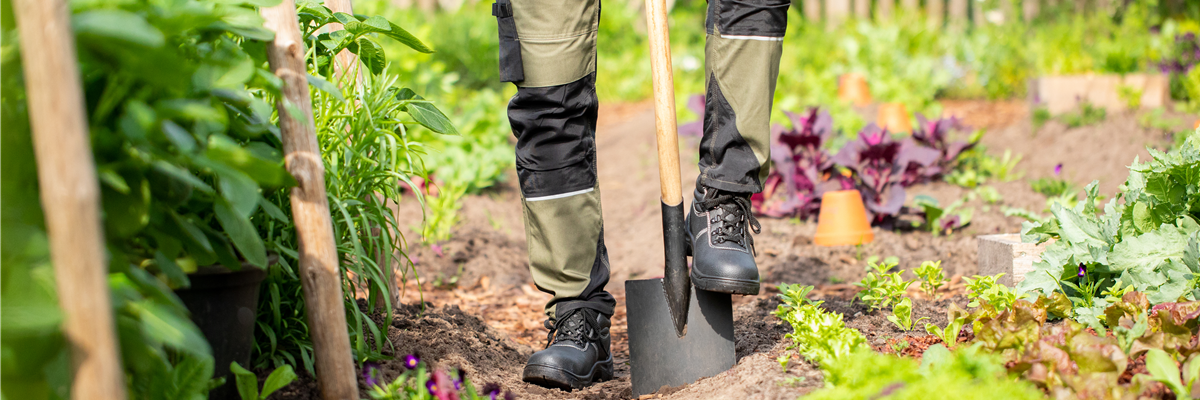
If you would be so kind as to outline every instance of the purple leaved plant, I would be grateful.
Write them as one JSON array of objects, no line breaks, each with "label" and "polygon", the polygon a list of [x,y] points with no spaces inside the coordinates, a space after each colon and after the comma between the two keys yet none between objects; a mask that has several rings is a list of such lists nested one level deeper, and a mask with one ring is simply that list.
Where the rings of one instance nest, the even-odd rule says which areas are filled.
[{"label": "purple leaved plant", "polygon": [[833,162],[850,170],[851,176],[864,198],[865,205],[876,223],[894,220],[902,211],[905,198],[905,186],[923,181],[929,172],[937,168],[936,163],[940,155],[940,151],[918,144],[915,140],[895,141],[887,131],[872,123],[860,131],[858,139],[848,143],[832,158]]},{"label": "purple leaved plant", "polygon": [[769,217],[789,217],[807,218],[819,212],[821,194],[825,191],[822,184],[831,176],[838,176],[831,155],[822,147],[833,133],[832,118],[829,113],[814,107],[802,114],[786,112],[792,124],[791,130],[776,125],[772,131],[771,156],[774,168],[764,183],[764,191],[751,197],[756,212]]},{"label": "purple leaved plant", "polygon": [[918,113],[917,117],[918,122],[910,138],[918,144],[937,150],[940,154],[933,166],[929,168],[917,168],[911,165],[916,170],[910,171],[910,179],[915,179],[919,181],[906,183],[906,187],[919,182],[938,180],[945,173],[952,170],[957,162],[959,156],[965,151],[974,147],[977,143],[964,141],[952,141],[951,133],[966,131],[967,128],[955,117],[937,119],[931,121],[926,119],[922,114]]}]

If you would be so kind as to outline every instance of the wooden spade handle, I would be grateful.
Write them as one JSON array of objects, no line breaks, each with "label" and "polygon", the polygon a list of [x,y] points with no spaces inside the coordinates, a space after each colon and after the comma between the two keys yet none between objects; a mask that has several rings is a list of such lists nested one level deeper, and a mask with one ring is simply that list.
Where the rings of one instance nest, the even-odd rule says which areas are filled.
[{"label": "wooden spade handle", "polygon": [[671,206],[682,204],[681,171],[679,161],[679,150],[672,68],[666,1],[662,0],[645,0],[649,38],[655,112],[661,195],[663,204]]}]

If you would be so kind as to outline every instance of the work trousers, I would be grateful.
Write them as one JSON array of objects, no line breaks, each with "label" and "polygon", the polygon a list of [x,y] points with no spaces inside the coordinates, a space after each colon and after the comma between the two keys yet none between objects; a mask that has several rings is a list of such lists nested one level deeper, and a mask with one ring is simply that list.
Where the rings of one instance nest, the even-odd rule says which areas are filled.
[{"label": "work trousers", "polygon": [[[570,309],[584,307],[611,316],[616,300],[604,289],[609,279],[609,264],[603,237],[603,223],[597,174],[595,136],[598,102],[595,90],[596,68],[596,44],[601,7],[600,0],[499,0],[492,7],[500,28],[500,80],[514,83],[519,89],[508,105],[509,119],[516,139],[516,167],[520,185],[532,277],[540,290],[554,295],[544,310],[551,320]],[[760,191],[768,170],[770,130],[769,121],[790,0],[710,0],[707,8],[705,61],[706,91],[697,185],[746,195]]]}]

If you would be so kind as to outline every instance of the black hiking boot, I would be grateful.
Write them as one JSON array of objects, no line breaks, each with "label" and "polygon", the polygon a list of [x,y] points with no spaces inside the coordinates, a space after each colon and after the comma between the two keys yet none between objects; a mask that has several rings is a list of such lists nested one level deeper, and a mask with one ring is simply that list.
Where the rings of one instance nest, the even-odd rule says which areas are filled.
[{"label": "black hiking boot", "polygon": [[693,204],[687,217],[689,254],[693,257],[690,275],[693,284],[699,289],[714,292],[744,295],[755,295],[759,293],[759,275],[754,258],[753,241],[750,230],[759,234],[761,227],[751,211],[749,196],[710,188],[697,187]]},{"label": "black hiking boot", "polygon": [[556,325],[546,320],[545,325],[549,330],[547,348],[532,355],[523,370],[523,381],[545,387],[556,388],[568,391],[582,388],[596,382],[610,380],[613,375],[613,359],[610,350],[610,320],[595,310],[584,308],[575,308],[558,314]]}]

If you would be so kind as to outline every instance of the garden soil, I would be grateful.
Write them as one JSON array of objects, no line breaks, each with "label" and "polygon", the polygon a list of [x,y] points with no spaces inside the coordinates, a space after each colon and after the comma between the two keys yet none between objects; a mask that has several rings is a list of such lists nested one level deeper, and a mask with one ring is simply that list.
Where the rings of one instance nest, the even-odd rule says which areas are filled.
[{"label": "garden soil", "polygon": [[[663,260],[653,112],[649,102],[632,105],[602,105],[597,138],[599,174],[612,279],[609,288],[619,300],[613,320],[613,351],[617,363],[615,379],[571,393],[528,385],[519,380],[526,357],[545,346],[542,306],[550,296],[535,290],[528,270],[520,197],[513,174],[483,194],[464,197],[452,240],[434,245],[420,242],[421,209],[413,199],[402,201],[395,209],[409,244],[410,274],[403,284],[402,301],[388,330],[388,353],[398,358],[415,352],[436,366],[462,368],[477,386],[494,381],[523,399],[623,399],[631,397],[623,288],[625,280],[662,276]],[[937,236],[921,231],[896,232],[874,228],[875,241],[861,246],[823,247],[812,244],[816,222],[761,218],[763,230],[755,239],[764,289],[759,296],[735,296],[735,341],[738,363],[729,371],[684,387],[666,388],[645,398],[690,399],[793,399],[823,385],[820,369],[787,351],[784,335],[792,330],[770,314],[778,305],[776,284],[793,283],[817,286],[812,296],[825,300],[824,307],[844,314],[848,326],[861,330],[875,349],[891,353],[900,341],[910,342],[904,354],[917,354],[940,341],[921,332],[902,332],[887,320],[884,311],[871,311],[851,300],[857,289],[848,283],[862,279],[869,256],[898,256],[901,269],[911,270],[926,260],[940,260],[951,282],[931,299],[914,289],[914,318],[929,317],[926,322],[945,325],[945,308],[952,302],[965,307],[961,277],[977,273],[976,235],[1019,232],[1022,218],[1003,216],[1002,206],[1042,212],[1046,198],[1030,189],[1028,180],[1052,175],[1055,164],[1063,163],[1063,176],[1080,187],[1099,179],[1101,193],[1111,196],[1123,181],[1134,158],[1149,159],[1145,146],[1164,149],[1172,142],[1168,132],[1142,126],[1136,114],[1115,114],[1099,125],[1070,129],[1054,120],[1035,131],[1024,102],[946,101],[945,113],[963,116],[966,123],[988,130],[981,141],[989,153],[1002,156],[1006,149],[1022,157],[1016,169],[1024,177],[1010,182],[991,182],[1003,198],[993,205],[976,198],[964,204],[975,210],[971,224],[954,234]],[[907,196],[928,195],[947,205],[970,194],[971,190],[943,183],[911,187]],[[698,137],[681,140],[685,200],[690,201],[696,169]],[[318,399],[315,382],[307,375],[273,397],[283,399]],[[381,368],[388,380],[402,372],[398,361],[382,361]],[[1180,130],[1196,117],[1177,116]],[[781,356],[791,357],[786,372],[779,362]]]}]

